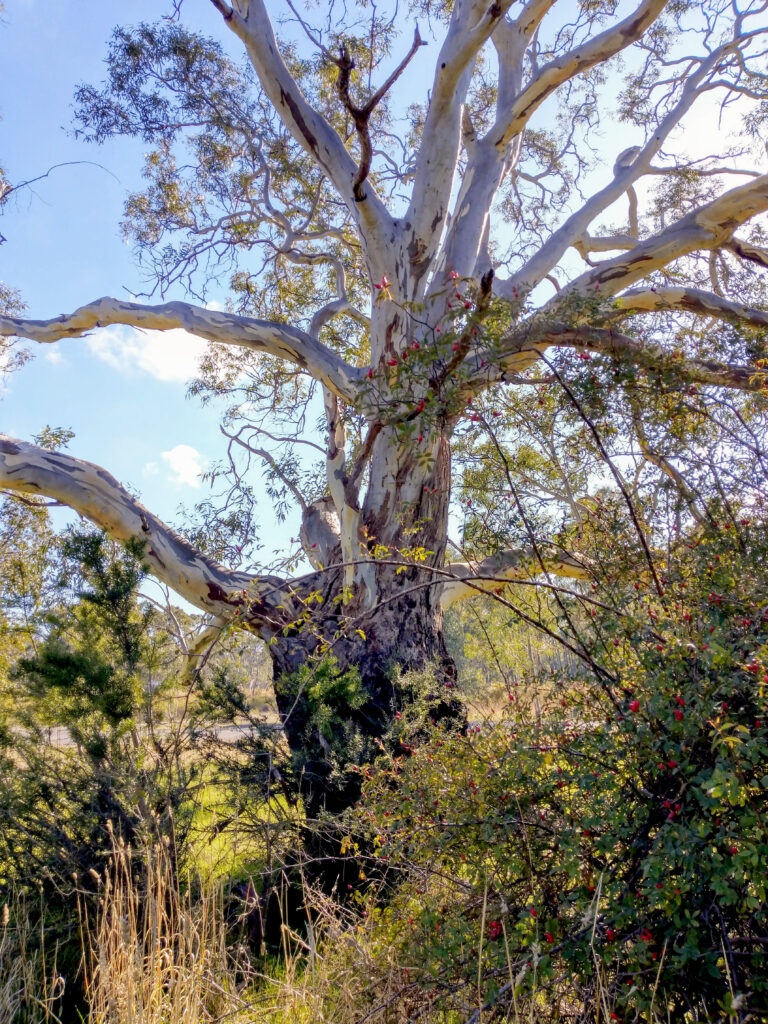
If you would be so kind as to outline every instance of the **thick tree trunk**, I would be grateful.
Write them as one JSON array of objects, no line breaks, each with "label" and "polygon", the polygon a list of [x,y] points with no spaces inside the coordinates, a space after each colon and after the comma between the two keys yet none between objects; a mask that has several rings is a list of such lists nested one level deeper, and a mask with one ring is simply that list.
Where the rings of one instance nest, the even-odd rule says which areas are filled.
[{"label": "thick tree trunk", "polygon": [[[340,843],[348,828],[338,817],[358,801],[365,767],[387,746],[395,754],[408,754],[409,747],[399,740],[398,711],[404,721],[414,715],[464,728],[466,714],[456,691],[456,670],[445,645],[440,585],[447,533],[449,450],[445,437],[434,442],[433,457],[425,460],[413,447],[395,445],[383,430],[381,451],[374,450],[366,499],[359,512],[360,558],[364,563],[366,585],[346,591],[340,541],[326,545],[320,560],[337,568],[319,571],[295,590],[297,607],[308,610],[300,626],[274,634],[269,645],[274,665],[276,699],[290,753],[290,777],[301,800],[306,822],[303,856],[305,874],[328,891],[356,885],[361,864],[341,854]],[[322,536],[314,523],[314,536]]]},{"label": "thick tree trunk", "polygon": [[[410,747],[400,742],[393,729],[398,711],[403,711],[403,720],[416,709],[426,718],[465,727],[465,709],[455,690],[457,672],[446,647],[436,590],[423,587],[423,575],[411,569],[397,574],[393,567],[379,566],[377,576],[381,597],[379,604],[344,630],[340,614],[317,619],[303,631],[279,637],[270,646],[274,667],[277,704],[290,752],[292,779],[305,816],[301,847],[276,874],[265,877],[256,924],[267,944],[280,942],[280,926],[287,917],[298,928],[305,924],[304,886],[307,881],[342,899],[359,888],[362,878],[378,877],[380,866],[371,863],[364,838],[356,837],[357,853],[344,852],[343,842],[351,827],[341,816],[359,800],[366,766],[387,746],[394,755],[408,755]],[[340,634],[325,655],[316,636]],[[343,580],[340,571],[328,591],[338,597]]]},{"label": "thick tree trunk", "polygon": [[[456,670],[446,648],[439,605],[433,588],[424,587],[424,573],[409,568],[399,573],[393,566],[381,565],[376,573],[381,597],[376,606],[345,625],[344,611],[315,619],[304,628],[276,638],[270,646],[274,666],[276,700],[293,761],[293,772],[307,819],[339,814],[358,800],[361,777],[357,771],[374,757],[395,722],[395,714],[421,701],[430,717],[463,725],[464,711],[455,691]],[[331,606],[340,593],[342,582],[340,573],[328,588]],[[331,641],[325,653],[318,635]],[[394,750],[403,749],[393,740]]]}]

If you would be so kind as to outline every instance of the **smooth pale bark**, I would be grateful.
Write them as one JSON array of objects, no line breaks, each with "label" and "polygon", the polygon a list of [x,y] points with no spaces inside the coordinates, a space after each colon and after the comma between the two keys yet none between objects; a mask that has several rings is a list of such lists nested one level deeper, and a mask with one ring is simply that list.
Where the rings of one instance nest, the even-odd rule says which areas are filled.
[{"label": "smooth pale bark", "polygon": [[544,574],[581,580],[589,579],[591,574],[589,561],[547,545],[537,552],[531,548],[509,549],[498,552],[478,563],[451,563],[445,569],[458,579],[445,581],[440,586],[441,606],[445,610],[457,602],[480,593],[495,593],[506,584]]},{"label": "smooth pale bark", "polygon": [[409,209],[404,219],[406,234],[403,240],[404,253],[420,279],[429,267],[445,227],[459,157],[462,134],[462,113],[476,57],[513,3],[508,0],[488,5],[487,0],[458,0],[453,9],[450,25],[438,56]]},{"label": "smooth pale bark", "polygon": [[172,302],[150,306],[104,297],[81,307],[72,313],[45,320],[35,320],[0,315],[0,336],[18,336],[41,343],[52,343],[67,338],[82,337],[94,329],[117,324],[161,331],[181,328],[194,335],[216,343],[238,346],[256,352],[264,352],[290,361],[301,367],[336,393],[352,401],[356,397],[360,372],[310,335],[292,326],[207,309],[183,302]]},{"label": "smooth pale bark", "polygon": [[137,541],[143,542],[146,565],[152,574],[200,609],[229,620],[237,614],[251,616],[266,629],[270,621],[273,629],[283,619],[275,610],[284,594],[285,581],[272,577],[259,577],[228,569],[202,553],[138,502],[114,477],[97,465],[77,459],[61,451],[52,451],[0,434],[0,488],[53,498],[74,509],[120,542]]},{"label": "smooth pale bark", "polygon": [[622,319],[634,313],[645,313],[674,310],[741,324],[751,327],[768,327],[768,311],[756,309],[704,290],[679,286],[673,287],[642,288],[620,293],[617,297],[616,302],[615,319]]},{"label": "smooth pale bark", "polygon": [[657,234],[641,241],[626,253],[606,261],[572,281],[558,297],[558,302],[575,293],[609,296],[675,261],[696,251],[706,251],[725,246],[739,226],[768,210],[768,175],[762,175],[744,184],[730,189],[714,200],[694,210]]},{"label": "smooth pale bark", "polygon": [[539,106],[558,88],[566,82],[614,56],[642,37],[667,6],[668,0],[644,0],[633,13],[617,25],[605,30],[586,43],[557,58],[543,67],[512,104],[510,110],[502,111],[488,135],[498,149],[505,150],[512,138],[523,129]]}]

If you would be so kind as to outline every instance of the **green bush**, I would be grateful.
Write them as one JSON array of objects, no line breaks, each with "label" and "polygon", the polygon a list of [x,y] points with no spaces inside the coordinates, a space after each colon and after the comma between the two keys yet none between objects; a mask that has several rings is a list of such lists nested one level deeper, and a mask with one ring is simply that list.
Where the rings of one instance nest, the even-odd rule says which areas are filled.
[{"label": "green bush", "polygon": [[618,573],[616,564],[606,567],[611,585],[562,596],[556,613],[579,626],[579,670],[556,670],[527,689],[511,692],[499,719],[453,736],[437,728],[411,743],[407,720],[396,723],[411,754],[380,761],[365,784],[360,814],[377,847],[379,860],[397,869],[390,899],[378,912],[364,890],[357,897],[377,923],[369,926],[399,945],[404,991],[418,991],[434,1005],[466,1011],[467,1006],[534,1007],[539,1021],[567,1012],[578,1020],[714,1020],[751,1011],[753,1020],[768,1017],[768,529],[744,519],[723,522],[680,549],[664,575]]},{"label": "green bush", "polygon": [[144,575],[139,547],[123,552],[99,533],[72,533],[63,541],[63,577],[37,640],[16,663],[0,702],[0,906],[12,891],[41,896],[33,903],[41,917],[33,932],[45,936],[49,952],[58,948],[59,967],[67,982],[63,1005],[74,1011],[82,953],[77,916],[78,902],[96,894],[116,837],[130,845],[171,835],[175,852],[182,853],[188,819],[184,799],[192,772],[180,756],[178,737],[173,733],[160,739],[145,729],[151,694],[147,685],[153,654],[153,612],[139,603],[136,592]]}]

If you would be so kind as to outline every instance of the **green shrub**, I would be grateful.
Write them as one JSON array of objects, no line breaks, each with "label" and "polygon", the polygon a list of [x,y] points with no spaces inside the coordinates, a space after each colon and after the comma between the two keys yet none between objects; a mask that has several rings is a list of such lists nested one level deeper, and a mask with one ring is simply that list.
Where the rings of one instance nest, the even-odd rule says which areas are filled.
[{"label": "green shrub", "polygon": [[[681,549],[656,587],[649,573],[616,579],[593,600],[589,590],[562,599],[559,614],[579,623],[580,670],[557,670],[528,689],[511,692],[499,721],[471,727],[467,735],[446,734],[438,728],[410,743],[408,722],[397,723],[411,756],[380,760],[364,787],[361,815],[377,846],[379,860],[398,869],[391,897],[368,926],[399,944],[405,989],[428,993],[431,1004],[464,1009],[468,1006],[536,1007],[536,1019],[555,1019],[565,1008],[579,1020],[712,1020],[751,1011],[755,1020],[768,1017],[768,530],[745,519],[724,522]],[[360,891],[359,900],[370,913],[372,895]]]}]

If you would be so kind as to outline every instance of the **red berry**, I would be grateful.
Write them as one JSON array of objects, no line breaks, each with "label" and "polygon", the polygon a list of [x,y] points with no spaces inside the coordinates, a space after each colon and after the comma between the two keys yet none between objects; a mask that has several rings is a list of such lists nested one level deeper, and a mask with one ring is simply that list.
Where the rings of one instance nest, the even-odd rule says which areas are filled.
[{"label": "red berry", "polygon": [[638,700],[634,700],[628,703],[628,707],[631,712],[639,712],[640,704]]}]

